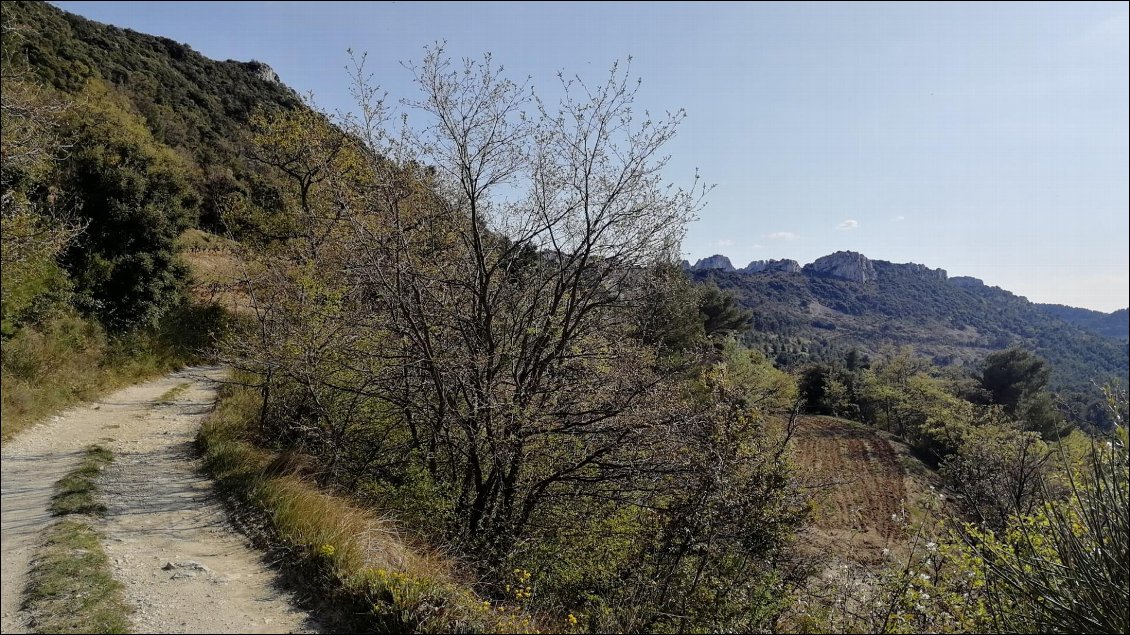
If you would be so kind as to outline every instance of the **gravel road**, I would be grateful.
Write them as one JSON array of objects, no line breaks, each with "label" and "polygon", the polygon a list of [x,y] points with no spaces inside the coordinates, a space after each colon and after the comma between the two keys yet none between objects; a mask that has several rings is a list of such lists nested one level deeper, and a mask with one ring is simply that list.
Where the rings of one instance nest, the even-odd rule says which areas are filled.
[{"label": "gravel road", "polygon": [[216,399],[216,380],[223,376],[222,368],[194,367],[118,391],[99,401],[65,411],[3,443],[1,467],[0,534],[2,557],[2,632],[28,632],[27,615],[19,609],[28,567],[44,529],[55,520],[46,511],[55,481],[79,463],[84,447],[97,442],[112,450],[116,459],[100,478],[108,511],[104,518],[89,521],[102,535],[116,578],[125,585],[127,599],[136,609],[132,618],[135,632],[190,633],[308,633],[322,630],[280,585],[279,575],[230,523],[209,479],[201,473],[192,443],[200,423]]}]

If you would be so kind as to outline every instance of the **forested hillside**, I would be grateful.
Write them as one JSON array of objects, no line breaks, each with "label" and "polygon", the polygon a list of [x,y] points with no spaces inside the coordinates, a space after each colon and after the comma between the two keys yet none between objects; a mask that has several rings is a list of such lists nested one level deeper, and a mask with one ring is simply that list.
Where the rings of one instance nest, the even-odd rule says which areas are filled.
[{"label": "forested hillside", "polygon": [[177,253],[177,237],[190,227],[219,228],[223,217],[251,191],[270,191],[273,186],[248,156],[251,113],[300,108],[300,100],[261,63],[215,62],[176,42],[93,22],[40,2],[5,2],[2,15],[3,127],[3,256],[0,324],[3,334],[5,434],[50,409],[111,386],[159,371],[192,357],[220,318],[212,309],[187,302],[188,269]]},{"label": "forested hillside", "polygon": [[1127,309],[1122,309],[1108,313],[1056,304],[1037,304],[1040,308],[1064,321],[1101,336],[1117,340],[1126,340],[1130,335],[1130,314]]},{"label": "forested hillside", "polygon": [[[667,182],[667,151],[686,114],[668,104],[640,104],[639,82],[622,63],[592,78],[560,74],[551,104],[488,56],[458,59],[436,45],[405,66],[418,92],[400,97],[411,118],[393,118],[361,55],[352,59],[356,116],[331,115],[301,104],[262,64],[209,61],[179,43],[91,22],[38,2],[3,6],[3,399],[5,435],[73,401],[206,355],[230,371],[219,402],[196,437],[204,465],[235,509],[247,508],[312,602],[352,632],[1124,632],[1127,627],[1126,389],[1089,385],[1127,375],[1127,344],[1087,332],[1006,291],[916,265],[895,265],[841,252],[818,266],[777,260],[736,271],[680,269],[678,258],[687,225],[702,209],[709,189],[694,174],[681,186]],[[193,275],[182,252],[188,245],[223,255],[208,284],[236,300],[230,312],[186,292]],[[1056,390],[1078,392],[1084,412],[1057,407]]]},{"label": "forested hillside", "polygon": [[744,341],[782,365],[795,367],[806,363],[841,359],[853,348],[874,357],[886,346],[912,346],[916,353],[941,366],[974,366],[989,353],[1016,345],[1030,350],[1051,362],[1051,384],[1055,390],[1098,397],[1096,386],[1116,378],[1126,382],[1128,370],[1127,341],[1103,337],[1062,319],[1026,299],[971,278],[946,279],[920,267],[873,261],[876,280],[861,282],[813,273],[810,269],[800,273],[773,271],[753,273],[729,272],[713,269],[691,272],[697,281],[715,284],[735,296],[739,304],[752,312],[752,328]]},{"label": "forested hillside", "polygon": [[169,148],[185,161],[186,177],[197,202],[192,214],[207,226],[216,226],[226,195],[253,187],[254,168],[247,157],[250,115],[257,110],[292,109],[302,105],[298,95],[283,84],[266,63],[252,61],[214,61],[198,53],[186,44],[91,21],[56,9],[43,1],[4,3],[4,51],[11,76],[22,82],[33,82],[54,90],[61,98],[78,96],[101,81],[119,96],[118,107],[137,117],[157,145]]}]

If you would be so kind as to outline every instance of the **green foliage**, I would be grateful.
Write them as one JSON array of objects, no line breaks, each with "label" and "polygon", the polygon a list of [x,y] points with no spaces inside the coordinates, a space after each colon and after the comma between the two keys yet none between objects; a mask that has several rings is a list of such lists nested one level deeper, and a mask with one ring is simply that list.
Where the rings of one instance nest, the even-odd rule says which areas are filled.
[{"label": "green foliage", "polygon": [[87,446],[84,457],[80,466],[66,475],[55,484],[55,491],[49,509],[54,515],[82,514],[101,515],[106,511],[105,505],[97,499],[100,489],[95,480],[104,468],[113,461],[113,453],[99,445]]},{"label": "green foliage", "polygon": [[837,363],[853,347],[872,357],[889,345],[911,345],[924,358],[942,366],[972,367],[991,352],[1018,345],[1046,359],[1050,370],[1049,387],[1081,413],[1091,408],[1101,417],[1101,396],[1095,386],[1111,380],[1127,381],[1129,364],[1127,343],[1098,336],[1062,320],[1040,306],[1001,289],[957,280],[946,281],[882,261],[872,261],[878,275],[877,281],[866,284],[805,274],[769,272],[750,274],[709,271],[690,274],[695,281],[712,283],[735,295],[740,305],[753,313],[752,328],[742,340],[783,367],[798,368],[814,362]]},{"label": "green foliage", "polygon": [[1126,340],[1130,335],[1130,312],[1125,308],[1109,313],[1055,304],[1037,304],[1046,312],[1064,321],[1075,325],[1085,330],[1109,339],[1120,340]]},{"label": "green foliage", "polygon": [[826,364],[813,364],[802,369],[798,380],[800,395],[804,404],[805,412],[812,414],[850,417],[858,413],[858,407],[851,402],[848,386],[850,379],[845,374]]},{"label": "green foliage", "polygon": [[987,356],[983,364],[980,379],[982,387],[991,395],[992,402],[1003,406],[1008,414],[1024,422],[1025,428],[1040,433],[1047,439],[1057,438],[1062,421],[1046,388],[1050,373],[1045,360],[1023,349],[1014,347],[1003,351],[998,351]]},{"label": "green foliage", "polygon": [[[1125,600],[1130,594],[1130,480],[1125,421],[1118,421],[1112,435],[1094,440],[1081,469],[1066,463],[1063,467],[1071,490],[1065,501],[1045,490],[1045,501],[1033,515],[1018,516],[1000,537],[968,529],[973,547],[984,560],[990,581],[987,588],[999,629],[1017,632],[1078,632],[1121,633],[1130,629],[1130,607]],[[1109,393],[1111,410],[1125,409],[1126,394]]]},{"label": "green foliage", "polygon": [[[60,120],[67,106],[50,91],[43,90],[15,75],[5,54],[0,71],[3,75],[4,89],[0,95],[0,155],[3,165],[0,175],[0,325],[0,337],[10,337],[21,324],[40,320],[69,301],[70,282],[55,260],[82,227],[69,218],[57,192],[48,187],[50,176],[61,151],[58,139]],[[6,13],[2,23],[6,35],[10,29]]]},{"label": "green foliage", "polygon": [[741,308],[733,294],[723,292],[715,285],[703,285],[700,292],[699,311],[702,317],[704,331],[707,337],[723,336],[741,332],[748,328],[752,313]]},{"label": "green foliage", "polygon": [[[470,135],[477,142],[506,146],[447,157],[491,156],[490,164],[422,170],[412,161],[398,165],[353,146],[316,116],[257,116],[258,160],[288,176],[289,185],[240,208],[255,242],[250,269],[262,273],[243,282],[255,297],[253,330],[232,338],[231,363],[257,376],[258,422],[250,436],[260,447],[314,456],[308,474],[322,483],[395,514],[431,541],[449,544],[471,562],[495,611],[510,615],[516,597],[507,573],[515,568],[532,571],[536,593],[520,598],[531,612],[612,630],[693,630],[763,628],[781,607],[776,562],[808,508],[792,481],[782,442],[762,427],[767,414],[795,402],[792,378],[725,336],[745,323],[745,315],[721,292],[698,293],[665,259],[690,199],[653,190],[653,176],[619,177],[639,191],[630,199],[594,180],[592,195],[607,196],[587,219],[564,193],[537,199],[545,208],[514,224],[531,235],[502,237],[476,209],[494,205],[471,174],[507,157],[541,157],[527,166],[558,184],[561,173],[592,180],[572,155],[537,147],[539,138],[568,148],[570,125],[588,126],[587,117],[542,121],[539,134]],[[473,83],[431,57],[420,84],[485,102],[454,119],[488,117],[514,86],[494,76],[489,63],[467,71],[484,75]],[[658,148],[670,130],[649,125],[650,144],[615,139],[629,149],[599,159],[601,170],[638,170],[648,157],[618,167],[625,156]],[[617,120],[631,95],[614,72],[598,116]],[[399,628],[420,627],[388,594],[379,602]],[[415,584],[381,581],[391,592],[427,597]],[[460,100],[437,97],[424,108],[459,108]],[[543,238],[555,236],[570,243],[548,250]],[[621,134],[601,126],[574,134]],[[582,113],[592,105],[586,101],[566,105]],[[287,523],[307,523],[295,513]]]},{"label": "green foliage", "polygon": [[995,352],[987,356],[983,364],[981,376],[982,385],[992,394],[993,402],[1004,406],[1010,414],[1016,414],[1021,400],[1026,397],[1042,391],[1047,385],[1050,373],[1045,361],[1018,346],[1003,351]]},{"label": "green foliage", "polygon": [[183,304],[174,308],[154,327],[111,336],[98,323],[67,311],[36,324],[24,326],[4,342],[0,355],[0,396],[3,406],[3,437],[8,437],[36,420],[81,400],[92,399],[109,390],[207,358],[218,335],[229,328],[229,317],[218,307]]},{"label": "green foliage", "polygon": [[36,633],[129,633],[131,609],[124,600],[123,585],[113,578],[111,565],[101,545],[101,538],[97,532],[85,524],[71,520],[64,520],[50,527],[29,573],[23,606],[31,614],[31,625]]},{"label": "green foliage", "polygon": [[[844,632],[1069,633],[1122,633],[1130,626],[1130,608],[1126,602],[1130,589],[1130,464],[1124,420],[1116,416],[1116,427],[1105,437],[1084,439],[1078,434],[1057,448],[1054,460],[1042,465],[1043,444],[1035,434],[993,425],[972,432],[956,459],[969,462],[967,467],[992,476],[996,462],[1009,463],[994,478],[1015,479],[1021,453],[1038,458],[1027,465],[1046,468],[1027,475],[1033,484],[1024,492],[1027,499],[1011,506],[1013,511],[989,525],[952,523],[946,530],[937,517],[922,524],[904,562],[894,562],[877,576],[866,572],[863,585],[841,586],[831,594],[853,593],[852,602],[848,609],[811,610],[811,602],[805,602],[806,617],[799,621],[808,629],[830,628]],[[1108,407],[1113,413],[1126,412],[1126,393],[1107,389]],[[1015,497],[1019,489],[997,480],[1000,498]]]},{"label": "green foliage", "polygon": [[258,62],[213,61],[177,42],[95,22],[62,11],[44,2],[22,2],[5,4],[5,22],[20,28],[18,38],[5,31],[4,48],[16,63],[24,63],[35,79],[63,94],[78,95],[93,79],[112,85],[130,105],[157,144],[174,150],[188,161],[195,176],[192,181],[193,197],[201,202],[200,219],[208,227],[218,227],[227,195],[248,190],[255,171],[244,159],[247,146],[246,126],[254,109],[285,110],[300,108],[300,100],[289,88],[264,78],[270,69]]},{"label": "green foliage", "polygon": [[935,464],[956,450],[965,431],[986,415],[973,404],[956,395],[955,387],[947,381],[929,374],[930,366],[918,357],[908,347],[897,351],[889,350],[868,368],[846,376],[849,392],[864,421],[904,437],[927,462]]},{"label": "green foliage", "polygon": [[693,285],[676,264],[662,264],[648,270],[648,276],[642,283],[652,287],[657,291],[648,295],[650,301],[639,313],[637,318],[640,322],[637,327],[639,338],[650,344],[658,344],[666,351],[686,351],[700,346],[706,337],[703,314],[699,306],[705,289]]},{"label": "green foliage", "polygon": [[738,344],[736,340],[729,338],[723,343],[721,360],[716,366],[717,370],[724,372],[735,397],[739,398],[744,407],[759,412],[773,412],[786,411],[792,408],[798,396],[797,382],[788,374],[776,368],[761,354]]},{"label": "green foliage", "polygon": [[141,120],[127,110],[128,105],[107,86],[93,81],[80,95],[70,116],[67,132],[74,144],[60,172],[60,184],[83,202],[80,214],[87,221],[85,233],[69,248],[64,260],[75,282],[79,305],[98,316],[113,330],[152,325],[171,306],[179,302],[187,268],[176,260],[174,248],[178,234],[194,222],[192,216],[197,204],[187,183],[188,167],[176,153],[155,143]]},{"label": "green foliage", "polygon": [[[70,300],[70,281],[63,269],[57,264],[56,257],[61,246],[55,241],[27,241],[21,246],[16,236],[41,236],[53,233],[54,227],[50,220],[29,210],[6,209],[0,220],[0,244],[3,266],[0,270],[0,337],[8,338],[14,335],[19,325],[42,320]],[[24,252],[16,254],[17,249]]]},{"label": "green foliage", "polygon": [[[454,583],[442,568],[398,540],[398,532],[357,508],[351,500],[331,495],[297,478],[286,469],[279,469],[284,457],[262,450],[249,442],[258,426],[260,398],[254,389],[233,385],[223,388],[216,410],[205,420],[197,437],[207,468],[224,491],[266,518],[274,539],[284,545],[293,557],[287,564],[299,570],[310,589],[334,606],[330,611],[350,630],[369,632],[524,632],[531,630],[528,616],[499,614],[464,585]],[[247,382],[254,378],[236,377]]]},{"label": "green foliage", "polygon": [[1013,515],[1029,515],[1040,502],[1039,490],[1049,471],[1050,450],[1037,433],[1021,430],[1007,423],[985,423],[965,429],[958,449],[944,461],[940,471],[948,486],[953,491],[967,516],[994,530],[1001,530]]}]

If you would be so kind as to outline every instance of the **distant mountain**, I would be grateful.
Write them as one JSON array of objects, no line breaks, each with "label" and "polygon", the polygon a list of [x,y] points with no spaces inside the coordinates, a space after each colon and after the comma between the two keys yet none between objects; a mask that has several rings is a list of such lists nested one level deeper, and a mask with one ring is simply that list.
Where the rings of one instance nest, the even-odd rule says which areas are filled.
[{"label": "distant mountain", "polygon": [[1044,311],[1064,321],[1075,325],[1083,329],[1106,338],[1121,340],[1126,340],[1130,335],[1130,314],[1127,309],[1121,309],[1108,314],[1092,310],[1056,304],[1036,304]]},{"label": "distant mountain", "polygon": [[[913,263],[899,264],[869,259],[855,252],[837,252],[805,266],[799,272],[769,271],[747,272],[694,268],[687,273],[699,282],[712,282],[736,295],[739,302],[753,313],[753,327],[746,342],[786,367],[811,361],[840,359],[852,347],[874,356],[885,346],[910,345],[920,354],[941,365],[963,365],[977,363],[990,352],[1019,344],[1046,358],[1053,365],[1052,385],[1059,390],[1093,393],[1092,380],[1101,383],[1116,377],[1126,381],[1130,359],[1126,342],[1109,339],[1083,326],[1075,313],[1063,318],[1046,308],[997,287],[991,287],[972,277],[949,278],[944,270]],[[1127,312],[1121,312],[1124,330]]]},{"label": "distant mountain", "polygon": [[714,255],[698,260],[693,266],[686,260],[682,261],[683,269],[691,271],[700,271],[717,270],[727,272],[739,271],[746,273],[753,273],[765,271],[777,271],[789,273],[798,273],[802,269],[796,260],[764,260],[752,261],[745,267],[741,269],[736,269],[728,258],[722,255]]}]

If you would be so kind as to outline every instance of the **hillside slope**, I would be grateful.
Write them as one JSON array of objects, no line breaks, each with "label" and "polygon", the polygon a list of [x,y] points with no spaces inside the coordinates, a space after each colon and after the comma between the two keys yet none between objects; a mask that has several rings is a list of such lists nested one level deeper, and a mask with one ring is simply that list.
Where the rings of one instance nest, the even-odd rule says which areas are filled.
[{"label": "hillside slope", "polygon": [[1064,321],[1100,336],[1116,340],[1126,340],[1130,335],[1130,312],[1126,309],[1122,309],[1108,313],[1057,304],[1036,304],[1044,311]]},{"label": "hillside slope", "polygon": [[[795,439],[794,459],[805,475],[806,485],[816,491],[813,523],[806,533],[823,550],[829,550],[843,557],[852,557],[864,562],[881,562],[883,549],[898,549],[907,539],[900,520],[906,509],[919,505],[927,480],[923,475],[929,471],[906,452],[899,454],[892,443],[885,439],[875,430],[854,422],[828,417],[805,417],[800,420]],[[918,469],[912,471],[903,465],[903,460],[917,465]]]},{"label": "hillside slope", "polygon": [[143,119],[156,141],[191,159],[197,170],[194,181],[201,207],[200,218],[205,226],[216,224],[224,195],[252,187],[255,168],[247,162],[249,118],[256,109],[292,109],[302,107],[298,95],[282,83],[270,67],[260,62],[216,61],[205,57],[186,45],[167,39],[95,22],[56,8],[44,2],[4,2],[4,54],[23,80],[34,79],[66,96],[79,94],[91,79],[105,81],[117,89]]}]

